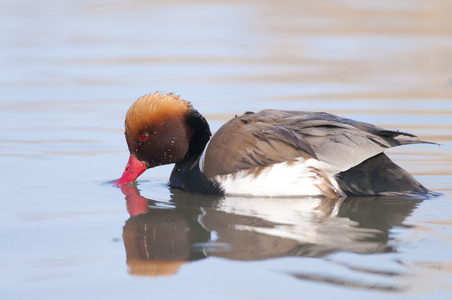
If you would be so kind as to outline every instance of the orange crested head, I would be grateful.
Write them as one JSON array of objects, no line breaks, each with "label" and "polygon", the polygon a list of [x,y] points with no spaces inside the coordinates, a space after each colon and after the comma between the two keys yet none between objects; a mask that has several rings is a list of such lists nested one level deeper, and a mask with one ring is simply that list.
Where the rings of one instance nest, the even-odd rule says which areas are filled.
[{"label": "orange crested head", "polygon": [[167,94],[163,94],[159,92],[146,95],[139,98],[129,109],[126,115],[125,122],[125,131],[126,135],[135,136],[152,125],[157,125],[168,119],[180,119],[186,115],[186,114],[192,107],[190,103],[171,93]]},{"label": "orange crested head", "polygon": [[150,168],[161,165],[180,162],[187,154],[193,134],[193,130],[190,124],[191,116],[198,114],[189,102],[178,97],[172,94],[163,94],[158,92],[140,97],[130,108],[126,114],[125,125],[125,135],[130,153],[130,158],[123,175],[120,179],[115,182],[116,185],[124,185],[133,181],[148,168]]}]

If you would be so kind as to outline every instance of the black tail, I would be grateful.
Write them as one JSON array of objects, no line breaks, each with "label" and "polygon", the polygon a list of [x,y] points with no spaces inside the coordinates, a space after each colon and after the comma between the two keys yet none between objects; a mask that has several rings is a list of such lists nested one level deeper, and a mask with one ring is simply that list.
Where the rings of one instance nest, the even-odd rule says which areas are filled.
[{"label": "black tail", "polygon": [[430,191],[419,183],[414,177],[391,161],[385,154],[381,153],[364,161],[360,164],[346,171],[339,173],[337,177],[339,185],[347,196],[370,195],[392,195],[413,196],[417,195],[432,196],[436,194]]}]

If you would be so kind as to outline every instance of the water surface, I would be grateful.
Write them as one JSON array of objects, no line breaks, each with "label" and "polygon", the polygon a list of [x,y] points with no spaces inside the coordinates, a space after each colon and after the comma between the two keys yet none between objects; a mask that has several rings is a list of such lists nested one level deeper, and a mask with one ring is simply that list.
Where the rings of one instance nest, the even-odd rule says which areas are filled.
[{"label": "water surface", "polygon": [[[339,299],[364,298],[449,299],[452,293],[452,134],[452,2],[448,1],[328,1],[317,3],[306,1],[101,1],[7,1],[0,3],[0,180],[0,238],[0,295],[2,299],[56,299],[157,297],[167,299],[287,299],[335,297]],[[266,108],[326,111],[385,127],[417,134],[420,138],[444,145],[415,145],[389,150],[388,155],[430,189],[444,194],[430,199],[359,197],[339,201],[311,198],[283,199],[198,196],[167,188],[170,165],[147,171],[135,185],[121,190],[108,184],[121,175],[129,153],[122,133],[125,111],[140,96],[153,91],[174,92],[189,100],[206,117],[214,131],[235,114]]]}]

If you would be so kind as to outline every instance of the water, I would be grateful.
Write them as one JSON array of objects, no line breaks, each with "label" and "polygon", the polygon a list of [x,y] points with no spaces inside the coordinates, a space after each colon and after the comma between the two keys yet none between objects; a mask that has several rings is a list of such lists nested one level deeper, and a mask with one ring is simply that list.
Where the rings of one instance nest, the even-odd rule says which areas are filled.
[{"label": "water", "polygon": [[[7,1],[0,3],[0,180],[0,240],[0,294],[2,299],[75,299],[153,297],[168,299],[267,299],[334,298],[449,299],[452,293],[452,153],[452,22],[450,1],[379,1],[372,4],[359,1],[294,2],[214,1]],[[151,169],[141,176],[137,186],[122,191],[108,183],[121,175],[128,156],[123,130],[124,113],[137,97],[156,90],[179,93],[202,113],[215,131],[229,118],[244,111],[271,108],[325,111],[391,128],[414,133],[444,146],[416,145],[388,150],[389,156],[429,188],[444,195],[430,199],[354,198],[341,203],[317,199],[213,198],[170,190],[166,185],[172,166]]]}]

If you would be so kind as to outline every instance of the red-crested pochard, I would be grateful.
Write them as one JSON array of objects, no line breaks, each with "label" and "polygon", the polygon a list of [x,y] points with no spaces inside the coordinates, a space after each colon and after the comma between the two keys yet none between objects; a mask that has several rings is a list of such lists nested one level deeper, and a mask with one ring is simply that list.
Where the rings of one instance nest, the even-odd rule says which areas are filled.
[{"label": "red-crested pochard", "polygon": [[154,93],[139,98],[128,110],[125,121],[125,135],[130,153],[130,157],[122,177],[114,182],[116,186],[123,186],[132,182],[147,169],[166,164],[175,163],[169,182],[171,187],[197,193],[266,196],[315,196],[338,197],[356,195],[401,195],[428,194],[431,193],[404,170],[392,162],[383,152],[387,148],[406,144],[429,143],[414,138],[412,134],[384,129],[365,123],[321,112],[287,111],[268,109],[256,113],[248,112],[229,121],[220,128],[212,138],[208,123],[200,113],[187,101],[173,94]]}]

